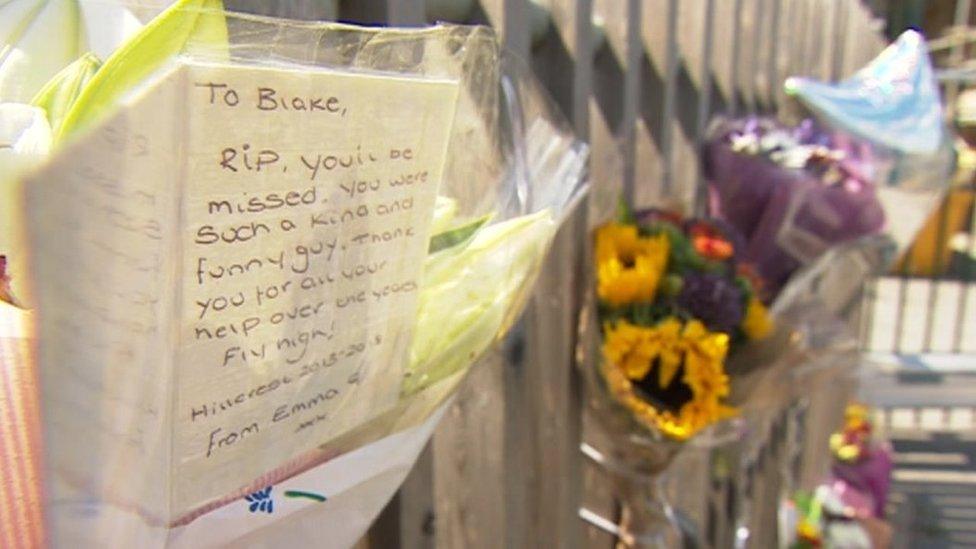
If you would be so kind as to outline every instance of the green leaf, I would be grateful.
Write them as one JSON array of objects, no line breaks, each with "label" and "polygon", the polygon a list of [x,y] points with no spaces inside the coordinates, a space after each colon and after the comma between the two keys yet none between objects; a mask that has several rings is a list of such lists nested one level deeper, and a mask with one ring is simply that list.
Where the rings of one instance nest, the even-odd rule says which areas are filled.
[{"label": "green leaf", "polygon": [[633,211],[622,196],[618,199],[617,210],[617,222],[623,224],[636,224],[636,218]]},{"label": "green leaf", "polygon": [[752,298],[754,294],[754,290],[751,283],[748,279],[743,276],[737,275],[734,280],[736,284],[742,292],[743,296],[743,304],[747,305]]},{"label": "green leaf", "polygon": [[77,100],[64,118],[56,138],[59,142],[83,129],[110,110],[122,96],[149,76],[175,55],[185,52],[190,53],[212,52],[217,55],[226,56],[228,40],[225,20],[221,0],[179,0],[121,46],[109,57],[83,90]]},{"label": "green leaf", "polygon": [[452,229],[442,232],[431,237],[428,252],[430,254],[464,243],[474,236],[475,232],[491,219],[492,215],[488,214]]},{"label": "green leaf", "polygon": [[54,76],[38,93],[31,101],[31,104],[45,110],[52,130],[56,133],[63,119],[77,99],[85,85],[89,82],[101,65],[100,61],[93,53],[86,53]]}]

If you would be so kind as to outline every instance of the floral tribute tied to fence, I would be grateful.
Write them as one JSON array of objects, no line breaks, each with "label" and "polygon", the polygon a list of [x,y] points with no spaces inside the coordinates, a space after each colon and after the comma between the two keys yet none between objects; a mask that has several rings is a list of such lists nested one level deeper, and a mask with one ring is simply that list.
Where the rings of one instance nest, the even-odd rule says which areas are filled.
[{"label": "floral tribute tied to fence", "polygon": [[781,508],[780,528],[785,546],[797,549],[817,547],[881,547],[890,546],[893,528],[884,520],[893,464],[892,446],[875,432],[870,409],[861,404],[852,403],[844,410],[844,421],[841,429],[830,436],[829,449],[833,460],[830,474],[810,492],[799,490]]},{"label": "floral tribute tied to fence", "polygon": [[[600,462],[613,479],[623,506],[618,538],[627,546],[678,546],[679,535],[671,509],[662,498],[658,478],[688,441],[707,447],[725,443],[751,432],[743,418],[753,419],[771,394],[813,391],[814,377],[804,374],[851,351],[853,335],[846,323],[863,279],[884,269],[909,243],[947,183],[951,157],[936,86],[920,35],[909,31],[855,76],[836,84],[790,78],[784,86],[807,110],[807,118],[794,125],[763,117],[715,120],[703,147],[708,196],[700,217],[659,209],[653,204],[636,206],[621,198],[616,213],[594,211],[592,287],[581,321],[581,366],[586,382],[588,405],[609,434]],[[595,204],[611,204],[615,197],[597,197]],[[664,197],[664,203],[681,202],[675,197]],[[747,540],[747,528],[736,533]]]},{"label": "floral tribute tied to fence", "polygon": [[40,95],[31,123],[47,140],[29,150],[34,168],[3,188],[22,208],[29,238],[16,252],[29,256],[30,305],[35,309],[48,508],[47,538],[56,545],[183,547],[239,543],[319,544],[318,533],[328,531],[330,545],[347,546],[358,540],[403,480],[469,368],[507,331],[520,313],[556,230],[585,190],[586,146],[576,140],[535,82],[504,56],[490,28],[446,25],[414,30],[366,28],[331,23],[305,24],[224,12],[218,1],[183,0],[150,21],[101,61],[88,54],[59,72]]}]

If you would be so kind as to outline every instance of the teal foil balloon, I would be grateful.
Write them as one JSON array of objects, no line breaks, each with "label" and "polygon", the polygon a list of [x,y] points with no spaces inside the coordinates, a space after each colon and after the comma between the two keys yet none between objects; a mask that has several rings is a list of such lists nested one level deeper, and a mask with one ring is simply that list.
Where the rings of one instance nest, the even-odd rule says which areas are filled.
[{"label": "teal foil balloon", "polygon": [[829,83],[801,77],[791,77],[784,82],[787,93],[794,96],[825,121],[863,139],[879,144],[898,153],[914,155],[927,155],[935,153],[946,144],[947,135],[939,92],[933,73],[924,38],[917,32],[908,30],[869,64],[849,78],[836,83]]}]

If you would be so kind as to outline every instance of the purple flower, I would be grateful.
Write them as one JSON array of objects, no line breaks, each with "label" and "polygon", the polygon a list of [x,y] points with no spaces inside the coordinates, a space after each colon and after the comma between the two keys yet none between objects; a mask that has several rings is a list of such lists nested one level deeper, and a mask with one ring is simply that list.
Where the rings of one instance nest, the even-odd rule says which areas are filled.
[{"label": "purple flower", "polygon": [[741,289],[731,280],[719,274],[713,273],[687,273],[684,277],[682,289],[678,297],[678,305],[693,316],[701,321],[711,330],[731,333],[740,323],[744,314],[743,307],[743,297]]}]

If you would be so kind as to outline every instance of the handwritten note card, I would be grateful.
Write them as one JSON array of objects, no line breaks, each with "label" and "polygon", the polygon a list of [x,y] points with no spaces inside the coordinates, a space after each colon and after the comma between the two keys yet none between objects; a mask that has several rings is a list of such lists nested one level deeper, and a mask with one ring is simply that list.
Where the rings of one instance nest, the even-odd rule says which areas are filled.
[{"label": "handwritten note card", "polygon": [[[128,365],[132,372],[114,368],[120,384],[169,386],[171,509],[174,515],[225,495],[391,408],[397,401],[412,330],[433,205],[441,179],[458,90],[456,82],[328,71],[185,63],[155,85],[175,89],[176,100],[152,102],[159,94],[146,93],[125,108],[129,113],[161,111],[171,143],[148,146],[148,115],[123,117],[128,142],[114,150],[95,131],[36,177],[56,182],[96,168],[134,188],[133,175],[170,197],[172,207],[160,248],[166,251],[156,276],[169,281],[153,299],[168,325],[157,328],[171,344]],[[37,249],[49,264],[39,272],[44,287],[70,283],[66,270],[79,261],[93,275],[118,273],[118,265],[103,255],[95,266],[83,257],[63,257],[65,250],[88,247],[111,228],[95,221],[84,234],[53,239],[51,223],[40,223]],[[48,188],[72,194],[61,209],[96,199],[127,203],[131,198],[94,197],[97,188],[78,181],[69,188]],[[118,159],[120,152],[134,147],[150,159],[164,153],[173,161],[151,174],[135,167],[153,163]],[[49,332],[44,345],[74,347],[58,332]],[[47,302],[43,307],[70,318],[71,306]],[[121,253],[140,245],[135,238],[112,243]],[[91,388],[84,399],[106,399],[103,389]],[[77,361],[62,362],[44,367],[76,369]],[[51,356],[71,356],[67,348]]]}]

